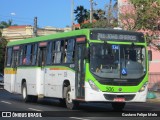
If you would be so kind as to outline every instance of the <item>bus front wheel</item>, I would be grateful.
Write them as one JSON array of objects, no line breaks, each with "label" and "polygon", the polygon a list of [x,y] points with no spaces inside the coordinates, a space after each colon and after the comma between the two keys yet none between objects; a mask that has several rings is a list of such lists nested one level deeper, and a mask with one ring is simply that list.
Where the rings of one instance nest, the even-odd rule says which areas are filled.
[{"label": "bus front wheel", "polygon": [[27,86],[25,81],[22,86],[22,94],[24,102],[37,102],[38,98],[37,96],[32,96],[27,94]]},{"label": "bus front wheel", "polygon": [[72,100],[71,91],[71,87],[69,86],[67,87],[66,96],[66,100],[65,98],[66,102],[66,105],[68,109],[73,109],[71,110],[76,109],[77,109],[79,105],[80,104],[76,101],[74,101]]},{"label": "bus front wheel", "polygon": [[125,103],[124,102],[120,103],[122,102],[113,102],[112,104],[111,102],[113,110],[118,111],[122,111],[124,109],[125,105]]}]

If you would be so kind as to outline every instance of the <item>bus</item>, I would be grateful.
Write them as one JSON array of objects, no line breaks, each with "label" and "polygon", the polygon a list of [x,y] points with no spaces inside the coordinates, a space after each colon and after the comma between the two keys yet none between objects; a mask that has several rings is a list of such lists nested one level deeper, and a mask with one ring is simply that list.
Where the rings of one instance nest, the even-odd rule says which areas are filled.
[{"label": "bus", "polygon": [[36,102],[40,98],[55,98],[59,99],[61,103],[65,104],[68,109],[73,109],[77,108],[80,102],[93,102],[97,103],[105,102],[111,103],[114,110],[122,110],[127,102],[145,102],[146,100],[148,81],[148,64],[149,62],[148,57],[147,44],[144,36],[142,33],[138,32],[110,29],[103,29],[94,28],[90,29],[84,29],[50,35],[31,38],[7,43],[6,53],[4,75],[4,88],[8,91],[12,93],[22,94],[23,98],[25,102]]}]

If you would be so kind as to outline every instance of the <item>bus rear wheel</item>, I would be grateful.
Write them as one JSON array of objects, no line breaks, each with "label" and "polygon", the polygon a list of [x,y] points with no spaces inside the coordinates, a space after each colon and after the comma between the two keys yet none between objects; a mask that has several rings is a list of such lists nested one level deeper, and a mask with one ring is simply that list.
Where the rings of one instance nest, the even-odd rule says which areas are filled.
[{"label": "bus rear wheel", "polygon": [[113,110],[116,111],[122,111],[124,108],[125,107],[125,103],[124,102],[120,103],[122,102],[113,102],[112,104],[111,102]]},{"label": "bus rear wheel", "polygon": [[76,101],[74,101],[72,100],[71,91],[71,87],[69,85],[67,88],[66,94],[66,98],[65,101],[66,99],[66,104],[67,108],[73,110],[73,109],[77,109],[79,105],[80,104]]}]

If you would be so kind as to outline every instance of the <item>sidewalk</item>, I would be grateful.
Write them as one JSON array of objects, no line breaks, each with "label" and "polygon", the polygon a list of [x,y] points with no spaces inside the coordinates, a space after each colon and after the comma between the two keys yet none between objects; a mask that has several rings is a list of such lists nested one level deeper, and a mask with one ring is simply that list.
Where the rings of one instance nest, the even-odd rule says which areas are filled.
[{"label": "sidewalk", "polygon": [[160,91],[158,92],[152,92],[155,96],[155,98],[151,98],[149,99],[148,97],[147,102],[150,103],[159,103],[160,105]]}]

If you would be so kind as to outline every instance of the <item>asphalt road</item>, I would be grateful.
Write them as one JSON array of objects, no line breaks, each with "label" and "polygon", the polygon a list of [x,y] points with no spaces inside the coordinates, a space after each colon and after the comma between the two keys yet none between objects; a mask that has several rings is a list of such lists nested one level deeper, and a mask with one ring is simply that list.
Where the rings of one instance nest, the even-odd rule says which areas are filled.
[{"label": "asphalt road", "polygon": [[[132,114],[133,115],[138,113],[139,115],[138,119],[146,120],[149,119],[159,119],[159,117],[147,117],[143,117],[141,116],[145,116],[146,112],[143,111],[147,111],[147,113],[160,111],[160,103],[127,103],[123,111],[119,113],[113,111],[111,105],[108,103],[81,103],[79,109],[77,110],[69,110],[60,104],[58,100],[46,98],[47,99],[41,99],[36,103],[24,103],[21,95],[13,94],[10,93],[1,88],[0,89],[0,110],[1,114],[0,119],[5,119],[1,117],[3,112],[12,112],[18,113],[13,115],[11,119],[16,119],[14,120],[21,119],[15,116],[19,113],[24,115],[30,113],[30,111],[32,115],[32,112],[37,114],[38,115],[43,117],[38,119],[39,120],[53,119],[58,120],[70,120],[68,119],[75,120],[105,120],[107,119],[114,120],[118,118],[119,120],[124,119],[122,120],[137,119],[137,117],[123,117],[129,114],[128,113],[128,112]],[[44,115],[48,115],[49,116],[44,118]],[[34,118],[29,118],[30,119],[36,119]],[[116,116],[120,116],[121,117],[116,117]],[[51,115],[53,117],[49,117]],[[23,119],[27,119],[27,118],[23,118]]]}]

